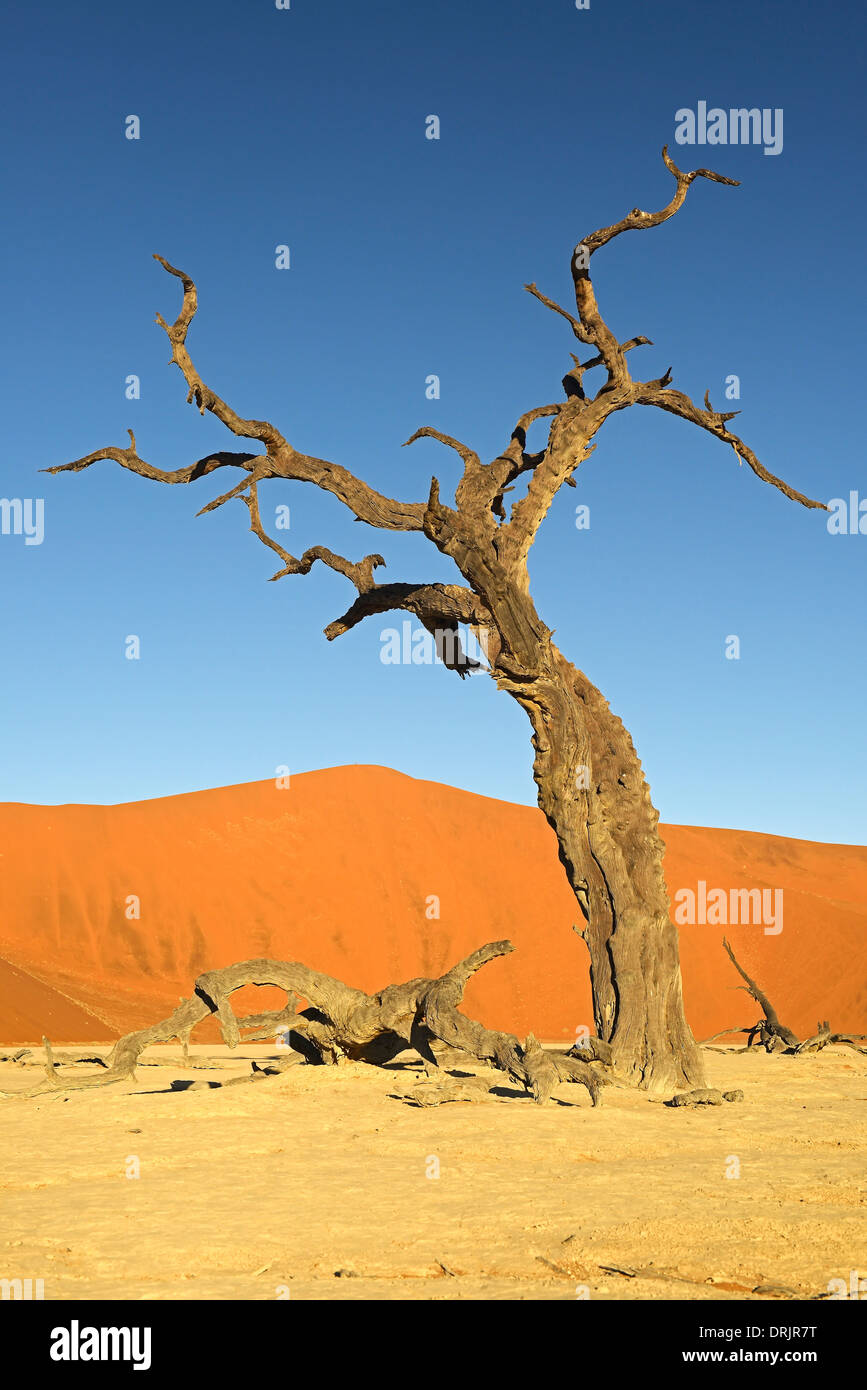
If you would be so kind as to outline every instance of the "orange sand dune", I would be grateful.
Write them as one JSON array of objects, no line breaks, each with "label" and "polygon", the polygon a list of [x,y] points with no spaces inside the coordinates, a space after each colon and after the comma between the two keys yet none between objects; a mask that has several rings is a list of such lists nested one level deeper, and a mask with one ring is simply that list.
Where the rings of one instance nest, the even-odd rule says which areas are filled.
[{"label": "orange sand dune", "polygon": [[105,1023],[98,1017],[86,1011],[72,999],[61,994],[50,986],[0,959],[0,1036],[4,1043],[36,1040],[44,1034],[59,1040],[98,1041],[106,1039]]},{"label": "orange sand dune", "polygon": [[[350,766],[294,776],[284,790],[268,781],[113,807],[0,805],[0,1038],[5,1043],[36,1041],[44,1030],[55,1042],[90,1041],[156,1021],[171,1011],[199,972],[257,955],[299,959],[367,990],[420,975],[435,975],[486,940],[510,936],[518,950],[486,967],[467,988],[466,1008],[490,1026],[564,1040],[592,1021],[585,946],[570,929],[578,913],[558,860],[555,839],[540,812],[372,766]],[[782,1019],[803,1036],[823,1017],[839,1030],[867,1031],[867,850],[736,831],[667,826],[666,875],[672,895],[683,887],[783,889],[783,931],[766,935],[761,925],[680,927],[686,1013],[698,1037],[753,1020],[757,1012],[720,947],[727,933],[743,963],[774,1000]],[[267,1008],[269,991],[250,989],[250,1007]]]}]

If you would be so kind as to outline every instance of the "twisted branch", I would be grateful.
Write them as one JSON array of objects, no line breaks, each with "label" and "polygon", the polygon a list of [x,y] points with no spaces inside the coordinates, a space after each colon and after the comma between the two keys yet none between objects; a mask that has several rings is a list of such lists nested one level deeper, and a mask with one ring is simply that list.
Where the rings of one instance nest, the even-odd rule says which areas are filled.
[{"label": "twisted branch", "polygon": [[239,498],[247,507],[251,518],[250,530],[269,548],[273,550],[283,561],[283,568],[271,576],[271,582],[288,575],[307,574],[317,559],[350,580],[362,595],[374,587],[373,570],[386,564],[384,558],[378,554],[368,555],[359,562],[353,562],[336,554],[324,546],[311,547],[298,559],[266,532],[262,523],[258,501],[258,491],[255,482],[250,482]]},{"label": "twisted branch", "polygon": [[[235,435],[255,439],[265,445],[266,454],[214,454],[186,468],[170,472],[154,468],[138,457],[131,431],[132,448],[127,450],[109,446],[69,463],[43,470],[52,473],[79,471],[102,459],[115,461],[144,477],[165,483],[189,483],[221,466],[243,466],[255,481],[277,478],[310,482],[335,496],[353,512],[357,519],[382,529],[406,531],[422,530],[425,503],[404,503],[385,497],[342,466],[295,450],[269,421],[243,418],[201,378],[191,359],[186,344],[187,333],[198,308],[197,290],[193,279],[158,255],[154,256],[167,272],[183,282],[182,308],[171,325],[158,313],[156,319],[168,337],[173,352],[170,361],[179,367],[188,387],[187,401],[196,403],[201,414],[209,410]],[[202,509],[208,511],[241,492],[245,482]]]},{"label": "twisted branch", "polygon": [[740,182],[703,168],[688,172],[681,171],[668,154],[667,143],[662,150],[662,158],[667,168],[676,178],[676,189],[669,203],[657,213],[650,213],[636,208],[618,222],[595,231],[578,243],[586,249],[589,257],[623,231],[655,227],[671,218],[683,205],[688,189],[694,180],[701,177],[713,182],[729,186],[738,187]]},{"label": "twisted branch", "polygon": [[633,399],[636,404],[655,406],[697,425],[732,447],[740,463],[745,461],[757,477],[782,492],[785,496],[809,509],[829,510],[826,504],[806,496],[766,469],[749,446],[735,434],[727,429],[726,422],[740,412],[717,412],[711,409],[707,392],[705,398],[707,409],[701,409],[684,393],[666,388],[667,380],[663,378],[653,382],[636,383]]},{"label": "twisted branch", "polygon": [[208,455],[187,467],[174,470],[163,470],[150,465],[138,455],[134,432],[129,428],[130,448],[106,446],[76,460],[44,469],[40,471],[52,474],[82,471],[96,461],[110,460],[145,478],[167,484],[187,484],[207,475],[218,468],[229,466],[245,466],[267,456],[223,451]]},{"label": "twisted branch", "polygon": [[[505,940],[483,946],[438,979],[415,979],[370,995],[299,963],[257,959],[202,974],[195,980],[195,993],[162,1022],[120,1038],[97,1074],[61,1073],[46,1038],[45,1079],[30,1089],[0,1095],[25,1099],[52,1092],[98,1088],[135,1078],[136,1065],[145,1047],[179,1038],[186,1049],[192,1029],[205,1018],[216,1015],[227,1048],[273,1036],[279,1027],[288,1029],[290,1045],[309,1061],[331,1065],[345,1058],[382,1062],[411,1046],[430,1065],[439,1065],[433,1041],[456,1049],[511,1076],[540,1104],[548,1100],[560,1081],[583,1084],[596,1106],[605,1080],[588,1061],[546,1053],[531,1034],[523,1044],[511,1035],[491,1031],[465,1017],[458,1009],[467,981],[484,964],[515,949]],[[289,1002],[284,1009],[238,1019],[230,1006],[230,994],[247,985],[278,987],[309,1003],[300,1013]],[[599,1041],[597,1052],[591,1045],[585,1055],[607,1065],[611,1052]]]}]

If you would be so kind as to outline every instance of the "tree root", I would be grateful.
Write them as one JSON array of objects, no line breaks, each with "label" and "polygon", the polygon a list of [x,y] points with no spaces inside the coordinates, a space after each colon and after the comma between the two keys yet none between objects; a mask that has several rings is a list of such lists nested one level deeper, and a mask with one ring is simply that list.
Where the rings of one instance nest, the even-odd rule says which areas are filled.
[{"label": "tree root", "polygon": [[[228,1047],[274,1038],[282,1030],[295,1057],[283,1059],[286,1065],[299,1060],[314,1064],[336,1064],[346,1059],[382,1065],[410,1047],[432,1068],[437,1068],[452,1049],[509,1075],[542,1105],[560,1082],[573,1082],[586,1087],[593,1105],[599,1104],[601,1086],[609,1082],[591,1064],[610,1066],[610,1050],[603,1041],[590,1038],[585,1046],[566,1055],[546,1052],[531,1033],[522,1044],[513,1035],[489,1030],[458,1011],[468,979],[486,963],[515,949],[508,940],[485,944],[438,979],[415,979],[370,995],[299,963],[255,959],[203,974],[195,981],[194,992],[164,1021],[121,1037],[106,1058],[80,1054],[76,1060],[98,1063],[98,1074],[63,1073],[56,1064],[48,1038],[43,1038],[46,1053],[45,1078],[31,1089],[0,1093],[4,1097],[29,1098],[53,1092],[92,1089],[134,1078],[144,1048],[178,1038],[183,1047],[183,1064],[189,1065],[188,1040],[196,1025],[213,1014],[219,1018],[223,1040]],[[228,996],[249,984],[284,988],[288,1001],[284,1009],[236,1018]],[[481,1086],[462,1087],[464,1096],[481,1094]]]},{"label": "tree root", "polygon": [[867,1049],[857,1045],[867,1039],[867,1035],[853,1035],[832,1033],[828,1021],[817,1023],[817,1034],[801,1042],[792,1031],[781,1023],[768,998],[738,962],[728,941],[724,937],[723,945],[734,966],[746,983],[738,988],[744,989],[761,1007],[764,1017],[751,1025],[723,1030],[704,1040],[704,1046],[717,1039],[735,1033],[747,1034],[747,1047],[762,1045],[768,1053],[778,1052],[788,1056],[820,1051],[830,1043],[839,1043],[867,1056]]}]

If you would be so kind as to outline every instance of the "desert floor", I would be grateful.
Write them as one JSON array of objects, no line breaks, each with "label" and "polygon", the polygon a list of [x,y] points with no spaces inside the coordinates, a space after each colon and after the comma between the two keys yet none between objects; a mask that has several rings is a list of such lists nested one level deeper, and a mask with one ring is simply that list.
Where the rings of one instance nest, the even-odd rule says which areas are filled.
[{"label": "desert floor", "polygon": [[[709,1085],[744,1089],[744,1102],[697,1109],[669,1109],[658,1099],[611,1087],[595,1110],[582,1087],[562,1087],[553,1103],[541,1108],[507,1086],[480,1102],[420,1108],[402,1099],[423,1078],[415,1065],[302,1067],[246,1085],[219,1084],[250,1072],[249,1057],[266,1058],[268,1049],[192,1048],[196,1069],[140,1065],[137,1083],[25,1100],[0,1099],[0,1277],[43,1278],[46,1299],[651,1299],[751,1299],[827,1296],[829,1281],[867,1270],[864,1218],[867,1060],[841,1048],[799,1058],[706,1051]],[[0,1064],[0,1089],[15,1090],[39,1080],[36,1068]]]}]

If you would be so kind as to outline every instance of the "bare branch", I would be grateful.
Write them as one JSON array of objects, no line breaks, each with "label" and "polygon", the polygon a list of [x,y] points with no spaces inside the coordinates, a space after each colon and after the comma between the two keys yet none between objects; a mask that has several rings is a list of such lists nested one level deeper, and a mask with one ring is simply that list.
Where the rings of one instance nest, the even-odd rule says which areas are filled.
[{"label": "bare branch", "polygon": [[484,603],[471,589],[452,584],[429,584],[394,583],[373,586],[360,592],[352,607],[340,618],[331,623],[324,631],[329,641],[344,634],[369,616],[391,610],[400,609],[413,613],[431,630],[436,626],[451,628],[458,624],[481,629],[493,624],[492,615]]},{"label": "bare branch", "polygon": [[197,309],[197,289],[192,279],[156,254],[155,258],[171,274],[183,282],[183,298],[181,310],[174,324],[168,325],[159,313],[157,319],[172,344],[172,361],[180,368],[189,388],[187,401],[195,401],[202,414],[207,409],[225,424],[233,433],[257,439],[265,445],[272,461],[267,472],[260,466],[258,478],[277,477],[313,483],[334,495],[352,510],[358,519],[381,529],[421,530],[425,504],[403,504],[384,497],[341,466],[296,451],[270,422],[242,418],[220,397],[203,382],[190,357],[186,345],[186,333]]},{"label": "bare branch", "polygon": [[361,594],[374,587],[373,570],[386,564],[384,558],[378,554],[367,555],[361,562],[352,562],[322,546],[311,547],[298,559],[266,533],[261,520],[256,483],[251,482],[247,491],[240,498],[248,508],[251,520],[250,530],[282,559],[284,567],[271,577],[272,581],[288,575],[307,574],[317,559],[351,581]]},{"label": "bare branch", "polygon": [[565,402],[556,402],[535,407],[523,413],[516,423],[507,446],[485,469],[487,488],[484,498],[484,505],[501,520],[505,520],[504,495],[512,490],[511,486],[518,477],[537,466],[544,459],[547,448],[531,455],[525,452],[527,429],[535,420],[559,415],[564,406]]},{"label": "bare branch", "polygon": [[711,404],[709,397],[709,391],[706,389],[704,401],[707,412],[712,415],[722,422],[726,422],[730,419],[735,418],[741,411],[725,412],[721,412],[715,411]]},{"label": "bare branch", "polygon": [[394,583],[374,586],[360,594],[348,611],[325,628],[325,634],[329,641],[343,635],[368,617],[388,611],[401,610],[414,614],[434,639],[437,657],[447,669],[455,671],[462,679],[471,672],[485,667],[466,652],[459,631],[459,625],[467,626],[481,644],[489,667],[494,663],[500,648],[500,639],[491,613],[482,600],[470,589],[458,585]]},{"label": "bare branch", "polygon": [[636,208],[618,222],[598,230],[583,238],[579,244],[591,255],[619,234],[628,230],[645,229],[657,226],[671,218],[682,206],[689,188],[696,178],[702,177],[714,182],[730,186],[739,186],[739,182],[703,168],[688,172],[681,171],[668,154],[668,146],[664,145],[662,152],[662,158],[667,168],[677,180],[676,189],[669,203],[658,212],[652,214]]},{"label": "bare branch", "polygon": [[401,447],[407,447],[419,439],[425,437],[433,438],[456,451],[464,461],[465,465],[481,467],[478,455],[471,449],[452,437],[430,426],[423,426],[415,431],[404,443]]},{"label": "bare branch", "polygon": [[726,422],[734,413],[719,413],[699,407],[684,393],[665,388],[663,378],[657,381],[644,383],[635,383],[634,401],[639,404],[655,406],[696,424],[732,447],[740,463],[745,460],[757,477],[781,491],[785,496],[810,509],[828,510],[826,503],[807,497],[764,468],[754,453],[739,437],[728,430]]},{"label": "bare branch", "polygon": [[[638,346],[643,345],[653,345],[653,341],[644,336],[638,336],[624,342],[620,345],[620,349],[624,354]],[[600,365],[604,365],[604,360],[601,355],[598,355],[579,365],[581,371],[584,372],[592,368]]]},{"label": "bare branch", "polygon": [[655,214],[636,208],[617,223],[598,230],[583,238],[574,249],[571,266],[580,321],[588,336],[582,340],[595,342],[609,374],[609,382],[625,383],[629,380],[622,347],[604,320],[599,309],[588,266],[590,256],[620,233],[628,230],[654,227],[669,219],[682,206],[688,189],[695,178],[704,177],[714,182],[735,186],[738,182],[704,169],[683,173],[672,161],[665,146],[662,153],[663,161],[678,182],[670,204]]},{"label": "bare branch", "polygon": [[556,402],[532,408],[523,413],[517,421],[511,437],[512,441],[516,441],[522,450],[526,441],[526,432],[529,426],[538,419],[556,415],[563,409],[564,402]]},{"label": "bare branch", "polygon": [[569,322],[576,337],[585,344],[591,344],[595,341],[579,319],[563,308],[554,301],[540,292],[534,282],[525,285],[524,289],[533,295],[548,308],[565,318]]},{"label": "bare branch", "polygon": [[482,465],[476,452],[452,437],[432,427],[426,426],[416,431],[405,443],[404,447],[423,437],[433,438],[456,451],[464,461],[464,471],[455,491],[456,504],[459,510],[474,516],[490,508],[490,499],[496,484],[486,485],[490,470]]},{"label": "bare branch", "polygon": [[171,362],[179,367],[189,388],[187,402],[195,401],[202,415],[208,409],[236,435],[258,439],[271,452],[289,447],[282,435],[270,422],[242,418],[210,388],[205,385],[193,364],[186,346],[186,334],[197,310],[197,291],[193,280],[182,271],[173,266],[159,254],[154,253],[154,257],[169,273],[182,281],[183,297],[181,309],[175,322],[170,326],[158,312],[156,320],[166,333],[172,348]]},{"label": "bare branch", "polygon": [[[242,418],[203,381],[191,360],[186,345],[187,330],[197,311],[197,290],[191,278],[158,255],[154,256],[168,272],[183,282],[182,310],[171,326],[158,313],[157,318],[172,344],[172,361],[180,368],[189,388],[187,400],[196,402],[202,414],[207,409],[237,435],[257,439],[267,447],[264,454],[217,452],[186,468],[169,471],[154,468],[139,457],[131,430],[131,449],[109,446],[76,460],[44,470],[51,473],[80,471],[101,459],[112,460],[147,479],[167,483],[190,483],[222,466],[243,466],[256,482],[271,478],[310,482],[337,497],[361,521],[383,530],[418,531],[424,526],[425,503],[402,503],[384,496],[337,463],[297,452],[269,422]],[[202,511],[210,511],[244,491],[247,479],[206,506]]]},{"label": "bare branch", "polygon": [[205,476],[219,468],[230,466],[246,466],[268,456],[245,453],[219,452],[208,455],[185,468],[174,470],[162,470],[151,465],[139,457],[134,433],[130,428],[130,448],[107,446],[88,455],[65,464],[53,466],[39,471],[52,474],[81,471],[98,461],[110,460],[147,479],[169,484],[186,484]]},{"label": "bare branch", "polygon": [[479,668],[480,664],[464,652],[457,630],[461,622],[479,633],[493,627],[493,619],[488,609],[472,590],[455,585],[398,583],[376,585],[373,570],[386,564],[380,554],[367,555],[361,562],[353,562],[322,546],[311,547],[298,559],[266,532],[262,523],[256,485],[252,482],[239,499],[247,506],[251,521],[250,530],[283,561],[283,567],[271,577],[272,581],[290,575],[307,574],[317,560],[349,579],[358,591],[358,597],[346,614],[328,625],[324,633],[330,641],[356,626],[366,617],[395,609],[414,613],[435,639],[437,654],[446,667],[455,671],[463,678],[470,670]]},{"label": "bare branch", "polygon": [[725,1028],[714,1034],[706,1038],[699,1040],[701,1046],[706,1046],[713,1043],[723,1037],[741,1033],[746,1034],[751,1034],[757,1031],[758,1025],[753,1024],[746,1026]]},{"label": "bare branch", "polygon": [[[597,344],[599,331],[604,329],[603,338],[608,332],[596,308],[595,327],[594,331],[589,331],[582,321],[551,299],[540,292],[534,282],[523,287],[544,304],[569,322],[576,337],[585,344]],[[583,372],[600,365],[608,365],[611,354],[609,349],[607,354],[600,350],[598,354],[582,364],[573,354],[575,369],[567,375],[580,385]],[[652,345],[651,340],[643,336],[636,337],[618,345],[611,334],[611,339],[620,355],[639,345]],[[564,377],[564,387],[569,391]],[[592,302],[595,306],[595,297]]]}]

